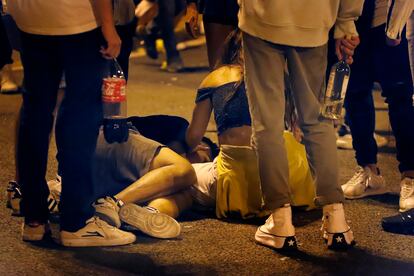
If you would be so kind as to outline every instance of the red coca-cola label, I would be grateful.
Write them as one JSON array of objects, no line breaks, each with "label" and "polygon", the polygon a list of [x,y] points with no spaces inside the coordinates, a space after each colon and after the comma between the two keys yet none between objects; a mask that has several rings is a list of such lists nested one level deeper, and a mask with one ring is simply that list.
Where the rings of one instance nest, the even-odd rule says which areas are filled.
[{"label": "red coca-cola label", "polygon": [[108,77],[103,79],[102,90],[102,101],[111,103],[124,102],[126,99],[126,80],[121,78],[112,77]]}]

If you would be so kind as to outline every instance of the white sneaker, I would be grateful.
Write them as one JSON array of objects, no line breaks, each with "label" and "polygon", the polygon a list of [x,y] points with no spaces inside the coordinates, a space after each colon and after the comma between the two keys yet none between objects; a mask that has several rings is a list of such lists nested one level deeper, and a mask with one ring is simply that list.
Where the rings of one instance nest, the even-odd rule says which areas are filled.
[{"label": "white sneaker", "polygon": [[[338,135],[337,136],[336,144],[338,148],[343,149],[353,149],[352,141],[353,142],[352,136],[350,133],[342,136]],[[376,142],[378,148],[386,146],[388,143],[388,141],[386,137],[374,133],[374,135],[373,135]]]},{"label": "white sneaker", "polygon": [[355,244],[353,233],[346,221],[343,207],[343,203],[336,203],[323,206],[323,214],[321,231],[329,249],[345,249]]},{"label": "white sneaker", "polygon": [[141,207],[135,204],[130,203],[122,206],[119,213],[121,220],[126,223],[136,228],[146,234],[153,237],[166,239],[170,238],[174,238],[180,235],[181,229],[180,224],[173,218],[165,214],[159,213],[156,209],[149,207]]},{"label": "white sneaker", "polygon": [[12,211],[12,215],[15,216],[20,216],[20,202],[22,198],[21,188],[17,181],[9,181],[6,192],[7,201],[6,202],[6,207],[11,209]]},{"label": "white sneaker", "polygon": [[120,203],[119,201],[115,201],[112,197],[107,196],[107,197],[97,199],[93,204],[93,206],[95,209],[95,215],[106,222],[110,225],[118,228],[121,226],[121,222],[119,217]]},{"label": "white sneaker", "polygon": [[408,211],[410,209],[414,208],[414,179],[412,178],[405,177],[400,183],[401,189],[400,193],[399,206],[400,207],[399,211],[402,212]]},{"label": "white sneaker", "polygon": [[273,212],[266,221],[266,223],[258,228],[255,234],[255,241],[263,245],[271,247],[277,249],[296,249],[297,247],[295,235],[295,231],[294,227],[292,223],[292,213],[290,205],[285,206],[274,210]]},{"label": "white sneaker", "polygon": [[353,149],[352,142],[352,135],[350,134],[346,134],[342,136],[337,136],[336,144],[338,148],[343,149]]},{"label": "white sneaker", "polygon": [[23,223],[21,233],[23,242],[24,241],[39,241],[43,239],[45,235],[50,233],[50,231],[49,224],[31,224]]},{"label": "white sneaker", "polygon": [[10,64],[3,67],[3,68],[0,72],[0,92],[5,94],[10,93],[17,92],[19,88],[15,81],[13,77],[13,72]]},{"label": "white sneaker", "polygon": [[59,213],[59,209],[58,209],[60,201],[62,184],[61,183],[61,177],[57,174],[56,178],[48,181],[47,184],[49,188],[48,205],[49,212],[52,214],[56,214]]},{"label": "white sneaker", "polygon": [[337,147],[341,149],[353,149],[352,142],[352,137],[351,132],[349,126],[344,123],[339,126],[337,131],[336,134],[337,138],[336,143]]},{"label": "white sneaker", "polygon": [[134,234],[120,230],[115,227],[111,226],[104,221],[95,216],[90,219],[86,221],[86,225],[82,228],[75,232],[61,231],[60,234],[60,238],[62,245],[70,247],[82,247],[105,246],[111,246],[124,245],[132,243],[137,239]]},{"label": "white sneaker", "polygon": [[350,199],[355,199],[362,198],[367,196],[383,194],[388,192],[387,187],[386,189],[385,181],[381,175],[377,175],[371,171],[371,170],[368,166],[363,168],[358,166],[355,173],[351,179],[346,183],[342,185],[342,189],[344,193],[345,198]]}]

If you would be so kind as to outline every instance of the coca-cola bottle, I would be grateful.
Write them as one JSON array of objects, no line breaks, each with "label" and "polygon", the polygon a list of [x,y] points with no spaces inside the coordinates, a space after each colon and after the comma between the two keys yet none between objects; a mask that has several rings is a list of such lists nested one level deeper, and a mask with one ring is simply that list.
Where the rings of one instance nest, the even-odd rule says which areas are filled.
[{"label": "coca-cola bottle", "polygon": [[126,91],[126,80],[122,69],[115,58],[111,62],[110,74],[103,79],[102,90],[103,116],[104,118],[103,127],[105,138],[108,143],[118,142],[119,143],[125,142],[128,138],[127,112]]},{"label": "coca-cola bottle", "polygon": [[344,61],[346,60],[341,60],[332,66],[331,69],[328,82],[327,87],[325,92],[324,101],[321,108],[321,115],[329,119],[337,120],[342,118],[342,109],[350,75],[350,69],[349,65]]}]

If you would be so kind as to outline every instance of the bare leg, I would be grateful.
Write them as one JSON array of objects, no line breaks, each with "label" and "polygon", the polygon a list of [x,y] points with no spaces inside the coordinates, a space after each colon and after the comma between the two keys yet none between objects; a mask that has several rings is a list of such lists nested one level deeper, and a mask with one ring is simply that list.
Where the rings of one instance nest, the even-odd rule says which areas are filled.
[{"label": "bare leg", "polygon": [[171,195],[188,188],[197,180],[195,173],[189,162],[168,148],[162,148],[151,164],[150,171],[135,182],[114,196],[126,203],[136,203],[138,204],[150,201],[157,198]]},{"label": "bare leg", "polygon": [[210,69],[213,69],[217,61],[222,54],[223,49],[223,45],[226,38],[235,27],[231,25],[226,25],[215,23],[204,22],[205,33],[207,45],[207,48],[209,64]]},{"label": "bare leg", "polygon": [[190,208],[192,204],[192,199],[189,189],[181,192],[165,197],[155,199],[148,203],[148,206],[155,208],[161,213],[168,215],[176,219],[180,214],[182,212]]}]

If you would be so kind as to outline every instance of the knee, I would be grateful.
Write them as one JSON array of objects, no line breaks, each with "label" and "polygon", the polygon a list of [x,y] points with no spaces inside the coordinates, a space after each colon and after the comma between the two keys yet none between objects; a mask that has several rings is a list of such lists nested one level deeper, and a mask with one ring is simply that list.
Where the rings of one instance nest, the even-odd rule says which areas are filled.
[{"label": "knee", "polygon": [[181,189],[188,188],[194,184],[197,180],[196,174],[191,164],[186,160],[182,160],[182,161],[176,163],[175,166],[174,171],[175,177],[181,185]]}]

